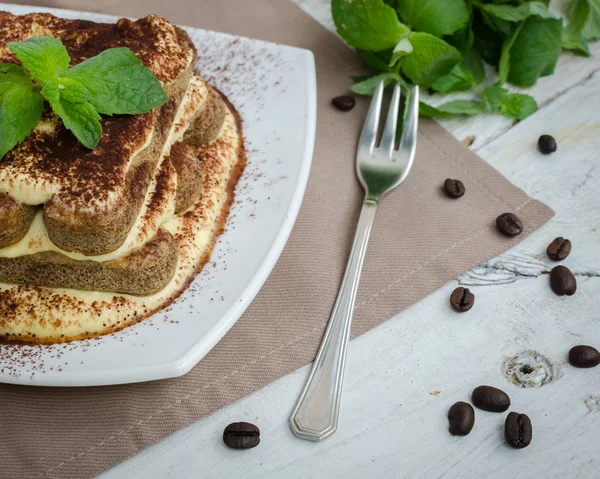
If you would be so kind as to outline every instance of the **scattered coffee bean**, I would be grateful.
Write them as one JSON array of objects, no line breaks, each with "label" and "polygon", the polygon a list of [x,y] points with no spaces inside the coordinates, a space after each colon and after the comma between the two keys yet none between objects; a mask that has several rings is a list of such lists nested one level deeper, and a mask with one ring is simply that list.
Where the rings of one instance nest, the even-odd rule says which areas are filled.
[{"label": "scattered coffee bean", "polygon": [[541,153],[546,154],[554,153],[557,149],[557,145],[555,140],[552,136],[548,135],[541,135],[538,140],[538,148]]},{"label": "scattered coffee bean", "polygon": [[444,183],[444,188],[446,195],[452,198],[458,198],[464,195],[465,191],[464,184],[459,180],[447,178]]},{"label": "scattered coffee bean", "polygon": [[505,439],[508,445],[516,449],[526,448],[531,442],[532,438],[532,425],[528,416],[524,414],[520,414],[512,411],[507,417],[505,423]]},{"label": "scattered coffee bean", "polygon": [[474,408],[469,404],[463,401],[454,403],[449,410],[448,414],[449,424],[450,422],[449,432],[454,436],[465,436],[469,434],[474,426],[475,416]]},{"label": "scattered coffee bean", "polygon": [[458,287],[451,294],[450,299],[450,303],[453,309],[458,312],[465,312],[471,309],[475,301],[475,297],[468,288]]},{"label": "scattered coffee bean", "polygon": [[479,386],[473,390],[472,399],[473,404],[480,409],[491,412],[505,412],[510,406],[510,398],[504,391],[490,386]]},{"label": "scattered coffee bean", "polygon": [[547,250],[547,254],[549,258],[555,261],[559,261],[563,260],[570,254],[572,245],[570,240],[566,239],[562,237],[557,237],[548,245]]},{"label": "scattered coffee bean", "polygon": [[260,431],[258,427],[252,424],[245,422],[230,423],[225,429],[223,433],[223,441],[228,447],[236,449],[243,449],[252,448],[258,445],[260,441]]},{"label": "scattered coffee bean", "polygon": [[572,348],[569,352],[569,363],[573,366],[579,368],[590,368],[598,366],[600,363],[600,352],[593,347],[584,345],[580,345]]},{"label": "scattered coffee bean", "polygon": [[348,111],[353,109],[355,105],[355,98],[350,95],[342,95],[332,99],[332,104],[339,110],[344,111]]},{"label": "scattered coffee bean", "polygon": [[572,272],[566,267],[561,265],[553,268],[550,273],[550,282],[552,290],[558,295],[573,295],[577,289],[577,284],[576,279]]},{"label": "scattered coffee bean", "polygon": [[523,230],[523,225],[520,219],[515,215],[511,213],[503,213],[497,217],[496,222],[497,227],[500,232],[507,236],[512,237],[519,235]]}]

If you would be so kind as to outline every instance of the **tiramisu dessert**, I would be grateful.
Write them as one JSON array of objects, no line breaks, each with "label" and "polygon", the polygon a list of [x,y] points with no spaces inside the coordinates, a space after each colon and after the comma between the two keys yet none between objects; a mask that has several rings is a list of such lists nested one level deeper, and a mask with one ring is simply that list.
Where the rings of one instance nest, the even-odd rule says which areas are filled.
[{"label": "tiramisu dessert", "polygon": [[[4,339],[28,342],[57,342],[93,337],[122,329],[143,319],[170,303],[189,283],[209,257],[215,241],[225,223],[236,184],[246,163],[240,119],[230,102],[193,72],[197,52],[187,33],[154,14],[136,21],[121,19],[115,25],[64,19],[41,13],[19,16],[0,12],[0,96],[0,112],[15,96],[25,71],[32,91],[42,94],[43,110],[28,135],[0,158],[0,334]],[[166,93],[163,104],[144,113],[122,114],[119,101],[134,109],[131,90],[138,94],[147,72],[156,78]],[[60,57],[59,50],[38,68],[34,64],[39,47],[60,49],[61,41],[70,59],[66,73],[61,73],[50,58]],[[140,70],[130,70],[125,57],[132,52],[141,61]],[[12,125],[0,118],[0,135],[12,135]]]}]

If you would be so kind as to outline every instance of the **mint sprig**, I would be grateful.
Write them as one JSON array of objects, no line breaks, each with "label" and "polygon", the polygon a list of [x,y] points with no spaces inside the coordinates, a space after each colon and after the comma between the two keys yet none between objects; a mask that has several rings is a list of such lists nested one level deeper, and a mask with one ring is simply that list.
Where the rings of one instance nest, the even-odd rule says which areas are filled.
[{"label": "mint sprig", "polygon": [[[511,93],[503,85],[507,82],[522,88],[535,85],[539,78],[553,73],[562,48],[570,49],[579,54],[590,56],[588,42],[600,39],[600,0],[568,0],[567,25],[548,8],[549,0],[332,0],[332,15],[338,32],[350,46],[357,48],[360,58],[374,72],[371,78],[362,77],[350,90],[360,94],[371,94],[378,81],[383,78],[388,83],[405,80],[443,94],[470,90],[474,99],[447,102],[435,108],[424,104],[420,107],[421,115],[439,117],[455,115],[474,115],[485,111],[497,112],[512,118],[523,119],[537,110],[536,101],[529,95]],[[497,78],[486,79],[483,61],[498,72]]]},{"label": "mint sprig", "polygon": [[69,69],[70,57],[61,40],[51,37],[34,37],[22,42],[12,42],[7,45],[23,66],[12,64],[0,64],[0,159],[29,135],[39,121],[44,109],[44,100],[82,144],[87,148],[94,149],[100,140],[102,132],[100,115],[127,114],[139,114],[147,112],[165,103],[169,99],[158,80],[129,48],[112,48]]}]

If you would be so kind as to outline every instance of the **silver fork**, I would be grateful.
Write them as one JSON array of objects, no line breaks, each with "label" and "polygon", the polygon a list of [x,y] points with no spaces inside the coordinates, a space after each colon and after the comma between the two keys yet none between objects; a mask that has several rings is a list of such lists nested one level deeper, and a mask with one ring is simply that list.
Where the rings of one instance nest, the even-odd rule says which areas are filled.
[{"label": "silver fork", "polygon": [[401,91],[399,85],[395,86],[386,122],[379,146],[376,142],[384,88],[382,81],[375,91],[358,145],[356,160],[357,175],[366,193],[351,253],[331,317],[311,372],[290,419],[291,429],[297,437],[317,442],[334,433],[337,427],[345,362],[356,296],[369,237],[377,208],[383,196],[402,183],[409,173],[415,156],[418,119],[419,91],[417,85],[409,90],[406,105],[404,126],[399,147],[395,149],[398,116]]}]

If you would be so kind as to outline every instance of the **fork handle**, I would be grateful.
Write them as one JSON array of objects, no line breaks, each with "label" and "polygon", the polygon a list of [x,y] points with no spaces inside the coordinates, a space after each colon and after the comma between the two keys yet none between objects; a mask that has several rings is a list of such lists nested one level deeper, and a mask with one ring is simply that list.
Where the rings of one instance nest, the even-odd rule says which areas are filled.
[{"label": "fork handle", "polygon": [[337,427],[346,355],[357,291],[368,242],[378,204],[371,200],[364,200],[352,248],[342,283],[326,330],[307,382],[300,396],[290,419],[291,428],[295,435],[301,438],[313,441],[318,441],[332,434]]}]

